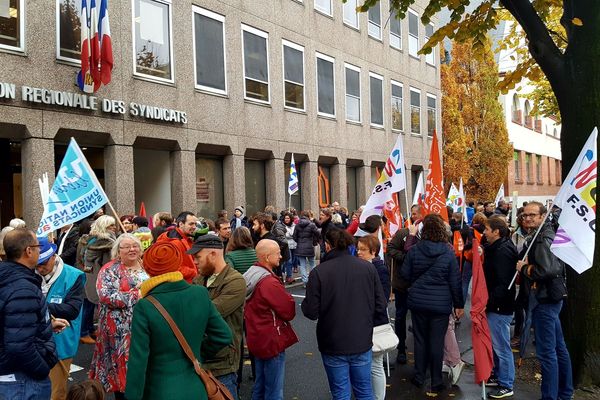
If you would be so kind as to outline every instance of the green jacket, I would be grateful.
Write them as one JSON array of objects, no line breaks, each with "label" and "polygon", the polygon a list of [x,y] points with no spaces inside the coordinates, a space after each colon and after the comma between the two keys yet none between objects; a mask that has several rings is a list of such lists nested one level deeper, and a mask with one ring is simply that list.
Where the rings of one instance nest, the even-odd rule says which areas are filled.
[{"label": "green jacket", "polygon": [[243,311],[246,293],[246,283],[242,275],[228,264],[208,288],[209,296],[215,306],[231,330],[233,335],[233,346],[222,349],[216,356],[212,357],[205,354],[204,347],[202,349],[203,361],[203,368],[211,371],[216,376],[220,376],[234,372],[237,372],[240,360],[243,323]]},{"label": "green jacket", "polygon": [[[192,364],[186,356],[168,324],[154,306],[144,297],[134,307],[127,376],[126,396],[127,400],[150,399],[186,400],[191,399],[208,399],[203,383],[195,372]],[[203,287],[191,285],[182,280],[162,283],[150,290],[149,294],[153,295],[169,313],[180,329],[197,358],[201,361],[200,352],[201,347],[206,354],[214,355],[221,349],[231,344],[232,338],[230,330],[209,298],[207,290]],[[152,281],[163,275],[151,278]]]},{"label": "green jacket", "polygon": [[230,265],[236,270],[242,274],[243,274],[253,265],[257,262],[256,251],[252,248],[247,249],[242,249],[230,251],[225,254],[225,261]]}]

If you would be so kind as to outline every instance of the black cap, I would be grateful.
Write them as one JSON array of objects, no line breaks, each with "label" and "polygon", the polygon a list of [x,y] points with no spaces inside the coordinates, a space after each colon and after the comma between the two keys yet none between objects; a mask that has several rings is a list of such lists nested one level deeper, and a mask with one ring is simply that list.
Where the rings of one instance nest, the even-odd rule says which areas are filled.
[{"label": "black cap", "polygon": [[192,246],[186,253],[192,255],[196,254],[203,249],[224,249],[223,242],[220,238],[215,235],[211,234],[206,234],[197,238],[194,242]]},{"label": "black cap", "polygon": [[364,231],[368,233],[375,233],[381,226],[382,220],[380,216],[378,215],[372,215],[368,217],[367,218],[364,223],[359,224],[359,228]]}]

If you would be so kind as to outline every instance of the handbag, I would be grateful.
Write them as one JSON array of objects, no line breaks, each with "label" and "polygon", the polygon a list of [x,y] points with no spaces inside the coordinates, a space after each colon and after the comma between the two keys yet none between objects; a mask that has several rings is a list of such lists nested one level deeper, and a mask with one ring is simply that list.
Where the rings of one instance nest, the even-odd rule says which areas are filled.
[{"label": "handbag", "polygon": [[387,323],[386,324],[380,325],[373,328],[373,336],[372,340],[373,344],[372,350],[374,353],[387,352],[395,350],[399,343],[399,339],[392,328],[391,324]]},{"label": "handbag", "polygon": [[167,322],[177,339],[181,347],[193,365],[196,373],[199,376],[205,387],[207,394],[209,400],[233,400],[233,397],[229,390],[209,371],[202,369],[199,362],[193,353],[185,338],[174,321],[164,307],[159,303],[157,299],[150,295],[151,296],[144,297],[151,302]]}]

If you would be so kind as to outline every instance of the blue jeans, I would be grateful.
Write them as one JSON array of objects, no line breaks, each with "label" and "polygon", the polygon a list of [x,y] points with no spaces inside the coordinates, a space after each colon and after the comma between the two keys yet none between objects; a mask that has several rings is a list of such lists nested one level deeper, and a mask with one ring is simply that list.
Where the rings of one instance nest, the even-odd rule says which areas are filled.
[{"label": "blue jeans", "polygon": [[303,284],[306,285],[310,271],[315,267],[315,257],[298,256],[297,259],[300,271],[301,279]]},{"label": "blue jeans", "polygon": [[288,260],[284,265],[284,269],[286,277],[287,278],[292,278],[293,272],[293,268],[296,262],[295,251],[295,249],[290,249],[289,252],[290,255]]},{"label": "blue jeans", "polygon": [[372,353],[370,349],[369,351],[363,353],[348,355],[332,355],[322,354],[323,363],[328,378],[331,394],[333,400],[350,400],[352,391],[356,400],[374,400],[374,395],[371,380],[371,371]]},{"label": "blue jeans", "polygon": [[285,352],[282,352],[270,359],[261,359],[255,356],[255,381],[252,393],[252,400],[283,400],[283,390],[285,370]]},{"label": "blue jeans", "polygon": [[237,374],[233,372],[228,374],[218,376],[217,379],[224,385],[225,385],[232,395],[234,399],[234,400],[238,400],[238,395]]},{"label": "blue jeans", "polygon": [[573,386],[572,371],[570,356],[565,343],[559,316],[563,303],[561,300],[558,304],[538,304],[533,310],[532,319],[532,323],[535,333],[535,340],[537,357],[541,364],[542,380],[541,388],[542,396],[542,400],[556,400],[571,399],[574,390]]},{"label": "blue jeans", "polygon": [[463,298],[466,305],[467,299],[469,286],[472,276],[472,263],[468,261],[465,259],[463,259],[462,276],[462,286]]},{"label": "blue jeans", "polygon": [[14,373],[16,382],[0,382],[0,399],[21,400],[49,400],[51,396],[51,383],[49,377],[41,380],[35,380],[22,373]]},{"label": "blue jeans", "polygon": [[514,359],[510,343],[510,324],[512,319],[512,315],[504,315],[488,311],[487,316],[492,342],[494,362],[494,367],[493,371],[494,375],[498,380],[500,386],[511,389],[513,388],[515,373]]}]

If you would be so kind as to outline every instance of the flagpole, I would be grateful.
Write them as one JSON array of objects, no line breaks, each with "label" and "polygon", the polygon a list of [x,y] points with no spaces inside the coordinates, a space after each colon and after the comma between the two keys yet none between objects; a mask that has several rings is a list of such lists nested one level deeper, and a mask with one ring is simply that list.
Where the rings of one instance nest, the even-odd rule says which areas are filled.
[{"label": "flagpole", "polygon": [[410,217],[411,212],[410,211],[411,208],[410,207],[408,201],[408,191],[406,186],[404,190],[405,196],[406,208],[407,214],[407,218],[409,226],[411,226],[412,225]]}]

